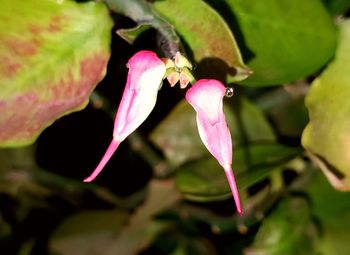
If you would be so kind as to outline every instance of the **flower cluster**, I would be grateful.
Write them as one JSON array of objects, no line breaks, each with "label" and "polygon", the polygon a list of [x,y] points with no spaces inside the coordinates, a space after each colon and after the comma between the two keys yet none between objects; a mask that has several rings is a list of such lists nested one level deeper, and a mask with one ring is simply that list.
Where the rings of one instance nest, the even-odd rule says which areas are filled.
[{"label": "flower cluster", "polygon": [[102,170],[118,147],[121,142],[141,125],[152,111],[156,103],[158,91],[161,85],[163,79],[167,79],[172,87],[179,81],[181,88],[185,88],[190,83],[195,83],[186,91],[186,99],[196,112],[196,116],[198,131],[201,139],[208,150],[217,160],[224,170],[236,204],[237,211],[241,216],[242,212],[240,200],[232,168],[232,142],[230,133],[225,118],[223,110],[223,100],[226,90],[225,86],[219,81],[211,79],[203,79],[195,82],[191,73],[192,65],[186,58],[179,53],[176,54],[174,61],[169,59],[160,59],[154,52],[148,51],[141,51],[132,56],[127,65],[129,69],[125,88],[116,116],[114,125],[113,138],[104,156],[92,174],[83,181],[88,182],[93,181]]}]

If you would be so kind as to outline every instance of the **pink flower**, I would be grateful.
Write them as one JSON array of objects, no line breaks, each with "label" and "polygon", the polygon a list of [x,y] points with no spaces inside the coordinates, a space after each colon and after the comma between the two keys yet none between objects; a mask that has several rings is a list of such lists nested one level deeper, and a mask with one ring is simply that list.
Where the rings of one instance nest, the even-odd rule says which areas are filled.
[{"label": "pink flower", "polygon": [[92,182],[102,170],[122,141],[142,124],[152,111],[155,105],[159,88],[166,71],[165,65],[161,59],[159,59],[155,53],[150,51],[140,51],[130,58],[127,65],[129,69],[126,85],[123,94],[115,119],[113,135],[113,139],[101,161],[91,175],[84,180],[84,182]]},{"label": "pink flower", "polygon": [[196,118],[199,134],[204,144],[212,155],[218,160],[219,164],[223,167],[236,204],[237,212],[242,215],[242,210],[239,195],[231,165],[232,165],[232,145],[231,136],[225,118],[223,110],[223,99],[226,89],[222,83],[216,80],[203,79],[196,82],[186,93],[186,99],[194,108],[197,114]]}]

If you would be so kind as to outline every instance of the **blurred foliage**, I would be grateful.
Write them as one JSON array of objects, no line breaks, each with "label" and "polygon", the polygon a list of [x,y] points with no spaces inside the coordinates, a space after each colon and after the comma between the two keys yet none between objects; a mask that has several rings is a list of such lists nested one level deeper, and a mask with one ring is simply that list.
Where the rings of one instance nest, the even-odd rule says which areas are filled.
[{"label": "blurred foliage", "polygon": [[273,255],[282,254],[288,255],[297,254],[314,254],[314,239],[317,235],[316,227],[312,222],[311,211],[305,199],[303,198],[286,198],[282,201],[281,201],[268,218],[264,220],[255,238],[253,245],[245,250],[244,254],[269,254]]},{"label": "blurred foliage", "polygon": [[[350,137],[349,133],[350,125],[349,117],[350,107],[350,103],[348,99],[350,95],[350,91],[349,87],[350,81],[350,74],[348,71],[350,67],[350,21],[345,21],[340,24],[340,34],[339,45],[334,59],[322,73],[318,78],[313,81],[312,86],[306,98],[306,105],[309,111],[310,117],[310,121],[303,134],[302,141],[304,147],[306,148],[318,158],[322,169],[331,182],[337,189],[350,191],[350,148]],[[333,95],[337,95],[336,100]]]},{"label": "blurred foliage", "polygon": [[348,193],[341,193],[335,190],[326,180],[322,175],[318,173],[305,189],[305,190],[310,197],[312,202],[312,211],[319,228],[320,233],[320,237],[317,243],[316,249],[321,254],[336,254],[343,255],[347,254],[349,250],[349,246],[348,242],[349,238],[349,221],[350,217],[349,202],[350,198]]},{"label": "blurred foliage", "polygon": [[[350,110],[348,106],[349,78],[349,0],[276,1],[234,0],[215,1],[137,0],[72,1],[33,0],[21,2],[0,0],[0,145],[0,192],[0,253],[6,255],[74,254],[187,255],[241,254],[250,255],[349,254],[350,195],[346,192],[349,182],[349,150],[348,133]],[[234,97],[224,99],[224,110],[233,140],[233,165],[244,208],[244,216],[236,216],[230,190],[221,167],[209,154],[200,140],[195,123],[195,112],[184,99],[184,90],[169,87],[165,80],[159,93],[157,105],[145,123],[122,144],[102,174],[91,185],[81,182],[96,164],[111,138],[114,114],[124,88],[127,60],[136,52],[145,49],[156,51],[161,56],[173,57],[176,50],[184,51],[195,67],[193,73],[197,78],[216,78],[230,86],[236,81]],[[82,61],[103,54],[100,62],[82,71]],[[90,95],[90,102],[83,110],[60,117],[85,106]],[[31,142],[24,148],[17,145]]]},{"label": "blurred foliage", "polygon": [[[229,188],[226,184],[225,176],[217,162],[211,157],[204,158],[199,161],[190,162],[182,166],[176,170],[176,181],[178,189],[182,192],[184,196],[195,201],[215,201],[230,197],[231,192]],[[235,150],[235,157],[233,163],[237,177],[238,186],[242,191],[266,178],[273,171],[279,168],[280,165],[295,157],[298,153],[298,149],[294,148],[290,148],[276,144],[261,144],[259,145],[252,145],[248,147]]]},{"label": "blurred foliage", "polygon": [[347,0],[323,0],[323,2],[330,13],[334,15],[340,15],[344,13],[348,10],[349,10],[350,6],[350,2]]},{"label": "blurred foliage", "polygon": [[[162,1],[156,2],[154,6],[156,11],[160,14],[170,23],[174,26],[179,34],[185,41],[192,52],[193,59],[198,65],[198,75],[204,77],[213,76],[218,79],[226,80],[226,76],[231,80],[237,81],[247,78],[251,71],[244,65],[241,55],[234,37],[228,26],[219,14],[203,1],[199,0],[188,0],[186,1],[176,0],[170,1]],[[212,35],[214,31],[215,36]]]},{"label": "blurred foliage", "polygon": [[219,5],[220,8],[228,10],[231,18],[229,22],[234,29],[242,34],[241,44],[243,57],[254,73],[240,84],[252,86],[280,85],[284,83],[294,81],[303,77],[313,74],[325,65],[329,59],[333,56],[336,43],[336,28],[321,1],[317,0],[310,0],[306,2],[301,0],[289,1],[269,0],[263,1],[249,0],[245,1],[235,0],[227,0],[223,1],[212,1],[214,5]]}]

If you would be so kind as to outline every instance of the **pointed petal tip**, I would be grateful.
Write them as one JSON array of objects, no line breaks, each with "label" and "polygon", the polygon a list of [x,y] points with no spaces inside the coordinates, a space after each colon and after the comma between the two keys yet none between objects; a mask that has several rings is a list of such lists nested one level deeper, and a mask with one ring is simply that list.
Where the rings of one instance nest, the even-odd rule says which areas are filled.
[{"label": "pointed petal tip", "polygon": [[240,207],[236,209],[238,214],[239,214],[240,217],[242,217],[244,213],[242,209]]},{"label": "pointed petal tip", "polygon": [[241,205],[239,194],[235,179],[231,166],[232,165],[227,164],[224,168],[227,179],[235,202],[237,213],[241,216],[243,215],[243,211]]},{"label": "pointed petal tip", "polygon": [[84,179],[83,182],[88,183],[92,182],[94,179],[95,178],[88,177]]},{"label": "pointed petal tip", "polygon": [[118,147],[120,143],[121,142],[114,139],[113,139],[110,144],[101,160],[98,165],[89,177],[86,178],[82,181],[87,182],[91,182],[98,176],[105,166],[110,159],[111,158]]}]

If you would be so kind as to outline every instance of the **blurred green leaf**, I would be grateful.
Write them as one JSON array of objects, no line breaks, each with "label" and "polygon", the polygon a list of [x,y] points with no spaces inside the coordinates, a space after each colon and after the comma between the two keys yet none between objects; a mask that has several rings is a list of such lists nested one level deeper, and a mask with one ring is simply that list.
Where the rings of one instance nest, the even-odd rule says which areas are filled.
[{"label": "blurred green leaf", "polygon": [[37,167],[37,165],[35,161],[35,147],[32,145],[24,147],[0,149],[0,177],[9,172],[15,169],[32,169],[36,167]]},{"label": "blurred green leaf", "polygon": [[349,253],[350,227],[350,197],[349,193],[340,192],[335,190],[319,172],[314,179],[306,186],[306,190],[311,197],[313,213],[318,221],[322,230],[320,238],[317,247],[320,254],[329,254],[346,255]]},{"label": "blurred green leaf", "polygon": [[307,110],[304,103],[305,96],[309,90],[309,84],[305,80],[301,80],[292,84],[288,84],[282,87],[276,87],[258,95],[254,102],[258,108],[259,108],[267,115],[269,120],[272,124],[280,136],[284,136],[296,138],[300,138],[302,132],[309,120]]},{"label": "blurred green leaf", "polygon": [[165,54],[170,58],[174,57],[177,51],[183,51],[180,39],[176,33],[174,27],[156,13],[153,8],[152,5],[145,0],[105,0],[110,9],[115,12],[130,18],[137,23],[136,28],[128,29],[122,29],[117,32],[121,37],[125,39],[130,43],[136,38],[143,29],[147,29],[148,25],[158,30],[162,36],[164,40],[160,46]]},{"label": "blurred green leaf", "polygon": [[199,64],[199,68],[203,68],[202,73],[209,73],[214,74],[219,72],[223,74],[225,79],[227,74],[231,81],[236,81],[244,79],[250,75],[250,70],[244,64],[238,47],[234,37],[228,26],[218,13],[202,0],[189,0],[185,1],[177,0],[166,0],[164,1],[158,1],[154,3],[155,10],[170,23],[174,26],[176,30],[185,41],[193,52],[194,60]]},{"label": "blurred green leaf", "polygon": [[[185,197],[191,200],[207,202],[221,200],[231,196],[230,188],[227,183],[226,177],[222,168],[213,157],[208,157],[185,164],[177,169],[176,174],[176,186]],[[259,145],[252,145],[246,148],[239,148],[234,151],[233,160],[233,167],[236,177],[237,184],[239,189],[245,189],[264,179],[273,171],[283,164],[290,160],[298,154],[299,150],[294,148],[287,147],[276,144],[263,144]]]},{"label": "blurred green leaf", "polygon": [[285,163],[286,163],[301,153],[301,149],[294,147],[289,147],[279,144],[258,144],[256,145],[252,145],[246,148],[239,149],[234,152],[233,165],[238,172],[237,179],[239,181],[238,188],[244,189],[249,187],[257,183],[269,175],[272,171],[277,170]]},{"label": "blurred green leaf", "polygon": [[8,238],[12,233],[11,232],[11,225],[7,222],[5,220],[1,214],[0,216],[0,242],[1,244],[1,240],[4,239]]},{"label": "blurred green leaf", "polygon": [[194,161],[186,164],[177,169],[176,174],[176,185],[178,189],[187,199],[195,201],[199,201],[203,202],[212,201],[223,200],[231,196],[230,188],[227,183],[225,174],[221,167],[214,158],[210,157]]},{"label": "blurred green leaf", "polygon": [[302,138],[302,143],[305,148],[314,154],[314,158],[326,175],[334,187],[341,190],[350,190],[350,125],[349,119],[350,113],[350,48],[350,20],[346,20],[340,26],[340,39],[335,58],[318,78],[313,82],[310,90],[306,98],[306,105],[309,111],[310,121],[303,133]]},{"label": "blurred green leaf", "polygon": [[129,43],[132,44],[136,39],[139,35],[151,28],[151,26],[146,24],[140,24],[135,27],[126,29],[119,29],[117,30],[117,34]]},{"label": "blurred green leaf", "polygon": [[304,198],[286,198],[280,202],[277,208],[265,219],[260,227],[258,232],[256,235],[252,246],[244,250],[244,255],[297,255],[305,255],[316,254],[314,250],[315,242],[317,238],[317,233],[316,228],[312,222],[311,210],[310,210],[309,206]]},{"label": "blurred green leaf", "polygon": [[54,254],[69,255],[73,254],[78,255],[92,255],[104,253],[104,250],[111,245],[122,228],[126,223],[128,218],[128,212],[117,210],[100,210],[98,211],[82,211],[66,219],[54,232],[50,240],[50,251]]},{"label": "blurred green leaf", "polygon": [[348,0],[322,0],[325,5],[330,12],[331,14],[335,15],[339,15],[344,14],[348,9],[349,11],[350,5],[350,1]]},{"label": "blurred green leaf", "polygon": [[286,100],[284,103],[270,110],[268,114],[271,120],[278,131],[280,135],[291,137],[300,137],[305,127],[308,122],[308,113],[306,107],[305,108],[303,97],[298,99]]},{"label": "blurred green leaf", "polygon": [[115,255],[116,254],[136,254],[147,247],[155,238],[159,233],[167,227],[167,222],[158,221],[153,218],[164,210],[172,206],[180,200],[180,195],[175,189],[173,181],[169,180],[157,180],[153,179],[149,184],[148,196],[142,205],[137,208],[131,216],[127,224],[122,231],[119,236],[116,237],[112,245],[106,249],[105,254]]},{"label": "blurred green leaf", "polygon": [[329,59],[333,56],[336,43],[336,30],[332,20],[320,0],[310,0],[306,1],[300,0],[289,1],[269,0],[262,1],[252,0],[225,0],[224,5],[225,11],[230,10],[237,22],[232,24],[243,36],[240,47],[248,65],[252,69],[254,73],[240,84],[244,85],[255,86],[278,85],[288,82],[294,81],[313,74],[326,64]]},{"label": "blurred green leaf", "polygon": [[32,253],[33,248],[34,250],[35,244],[35,240],[33,239],[31,239],[23,243],[21,247],[19,253],[18,251],[18,255],[31,255]]},{"label": "blurred green leaf", "polygon": [[126,16],[130,18],[139,24],[145,24],[149,22],[154,22],[155,19],[157,19],[150,5],[144,0],[127,0],[129,1],[121,0],[105,0],[110,9],[119,14]]},{"label": "blurred green leaf", "polygon": [[[151,141],[157,145],[165,154],[170,163],[175,167],[187,161],[198,158],[208,153],[201,140],[198,134],[195,113],[193,109],[186,100],[181,100],[167,116],[152,132],[150,136]],[[232,135],[232,139],[235,147],[243,145],[241,144],[275,142],[275,136],[273,131],[262,112],[249,100],[242,97],[233,102],[225,101],[224,108],[226,119]]]},{"label": "blurred green leaf", "polygon": [[43,170],[38,167],[35,161],[35,146],[31,145],[26,147],[14,148],[0,149],[0,193],[14,200],[17,204],[12,217],[18,221],[23,220],[29,212],[36,208],[47,209],[56,205],[51,201],[58,198],[65,202],[73,208],[78,208],[89,203],[93,204],[97,202],[105,205],[118,206],[125,208],[130,208],[130,197],[126,198],[120,198],[105,188],[97,185],[92,184],[88,185],[79,180],[75,180],[57,175]]},{"label": "blurred green leaf", "polygon": [[177,166],[186,161],[194,158],[198,158],[206,152],[206,149],[201,141],[197,132],[195,113],[193,109],[186,100],[182,100],[172,110],[158,125],[152,132],[150,136],[151,141],[159,147],[173,166]]},{"label": "blurred green leaf", "polygon": [[276,137],[272,128],[269,122],[262,112],[254,103],[243,97],[239,98],[238,105],[233,104],[231,108],[238,107],[234,109],[235,113],[235,120],[236,126],[232,129],[233,133],[233,139],[237,144],[256,143],[276,142]]},{"label": "blurred green leaf", "polygon": [[3,1],[0,11],[0,110],[0,146],[18,146],[32,143],[44,128],[63,115],[84,108],[88,102],[89,94],[103,77],[110,54],[110,45],[112,21],[104,4],[95,2],[79,3],[70,0],[62,1],[36,0],[29,0],[19,3],[12,1]]},{"label": "blurred green leaf", "polygon": [[61,199],[73,208],[78,208],[83,205],[91,203],[92,204],[97,202],[102,204],[111,205],[117,205],[125,208],[129,207],[128,202],[121,198],[116,196],[105,188],[95,185],[87,185],[80,181],[74,180],[43,171],[39,169],[17,169],[9,168],[7,172],[4,171],[0,177],[0,193],[5,194],[17,201],[18,205],[17,209],[12,217],[17,219],[19,221],[24,219],[30,211],[36,208],[43,208],[47,209],[55,205],[51,203],[52,198]]},{"label": "blurred green leaf", "polygon": [[167,226],[166,222],[154,220],[155,215],[173,205],[180,199],[180,195],[175,189],[172,181],[164,181],[152,180],[150,183],[147,197],[143,204],[136,208],[131,215],[125,211],[120,210],[96,211],[82,212],[75,215],[67,220],[56,230],[50,243],[51,251],[64,255],[77,254],[91,255],[96,254],[112,255],[119,254],[138,254],[142,249],[146,248],[155,237],[159,233]]},{"label": "blurred green leaf", "polygon": [[[184,243],[185,247],[183,255],[215,255],[218,253],[217,252],[212,242],[211,243],[208,239],[202,238],[190,238],[192,239],[188,239],[184,240],[185,244]],[[182,253],[178,254],[179,255]]]}]

